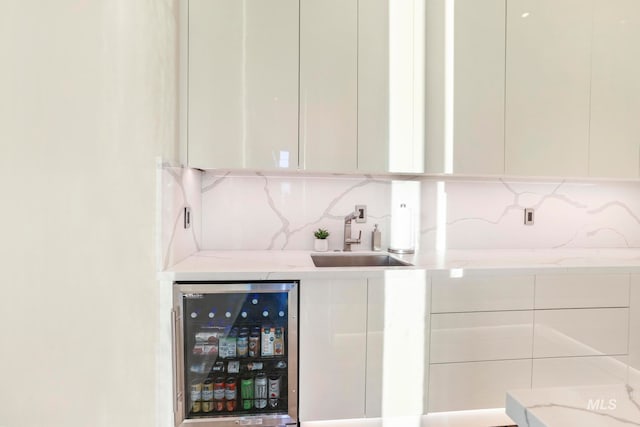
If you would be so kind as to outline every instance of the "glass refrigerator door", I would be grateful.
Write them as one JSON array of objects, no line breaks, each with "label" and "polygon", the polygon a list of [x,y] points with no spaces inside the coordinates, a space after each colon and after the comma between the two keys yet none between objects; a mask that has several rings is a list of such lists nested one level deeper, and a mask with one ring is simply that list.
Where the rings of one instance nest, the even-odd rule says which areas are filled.
[{"label": "glass refrigerator door", "polygon": [[194,423],[201,425],[237,425],[248,424],[277,425],[296,424],[297,418],[297,282],[282,283],[268,283],[181,285],[179,295],[182,319],[182,395],[183,409],[182,426]]}]

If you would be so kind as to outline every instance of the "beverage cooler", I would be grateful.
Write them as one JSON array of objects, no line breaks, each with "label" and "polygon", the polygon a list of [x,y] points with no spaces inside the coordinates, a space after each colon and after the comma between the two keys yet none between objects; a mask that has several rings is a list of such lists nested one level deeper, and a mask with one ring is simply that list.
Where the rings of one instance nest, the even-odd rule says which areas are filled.
[{"label": "beverage cooler", "polygon": [[173,329],[175,410],[176,426],[217,427],[247,425],[280,426],[297,425],[298,389],[298,282],[261,282],[229,283],[175,282],[174,288]]}]

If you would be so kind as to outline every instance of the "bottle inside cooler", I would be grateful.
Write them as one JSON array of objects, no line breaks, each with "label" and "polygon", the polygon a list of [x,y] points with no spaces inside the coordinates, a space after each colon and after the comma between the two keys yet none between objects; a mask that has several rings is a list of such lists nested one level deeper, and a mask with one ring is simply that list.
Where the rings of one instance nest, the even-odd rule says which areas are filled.
[{"label": "bottle inside cooler", "polygon": [[185,353],[185,385],[187,392],[187,418],[194,418],[287,413],[288,403],[287,398],[288,292],[262,293],[227,293],[188,295],[183,298]]}]

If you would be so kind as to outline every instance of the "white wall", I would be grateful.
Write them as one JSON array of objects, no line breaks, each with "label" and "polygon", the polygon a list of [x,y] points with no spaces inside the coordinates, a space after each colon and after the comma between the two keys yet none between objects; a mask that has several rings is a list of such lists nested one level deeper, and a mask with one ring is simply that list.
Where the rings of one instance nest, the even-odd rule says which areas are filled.
[{"label": "white wall", "polygon": [[0,427],[151,426],[156,425],[155,382],[155,357],[158,287],[155,277],[156,262],[154,244],[156,157],[176,158],[176,74],[175,13],[177,0],[61,0],[55,1],[3,0],[0,18],[0,195],[3,204],[0,210],[0,261],[3,291],[0,303]]}]

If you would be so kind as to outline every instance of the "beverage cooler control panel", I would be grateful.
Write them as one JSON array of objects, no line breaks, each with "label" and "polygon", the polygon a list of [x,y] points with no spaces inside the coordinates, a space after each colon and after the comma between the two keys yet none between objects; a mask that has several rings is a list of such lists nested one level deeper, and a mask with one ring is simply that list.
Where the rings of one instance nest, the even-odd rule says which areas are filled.
[{"label": "beverage cooler control panel", "polygon": [[177,282],[174,286],[174,312],[175,410],[177,427],[195,424],[199,426],[252,425],[257,424],[269,426],[297,425],[297,370],[298,282],[203,283]]}]

